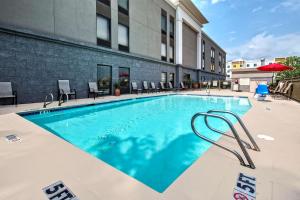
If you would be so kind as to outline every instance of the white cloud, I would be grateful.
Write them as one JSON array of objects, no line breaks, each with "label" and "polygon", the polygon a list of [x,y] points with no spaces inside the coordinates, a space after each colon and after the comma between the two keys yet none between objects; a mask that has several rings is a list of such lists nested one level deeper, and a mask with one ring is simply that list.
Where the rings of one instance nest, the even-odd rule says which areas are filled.
[{"label": "white cloud", "polygon": [[263,9],[263,8],[264,7],[260,6],[255,8],[252,10],[252,13],[255,13]]},{"label": "white cloud", "polygon": [[251,40],[244,44],[230,49],[228,51],[228,59],[235,59],[241,57],[247,59],[254,59],[262,57],[268,58],[284,56],[300,55],[300,41],[300,33],[296,33],[279,36],[275,36],[271,34],[266,34],[268,33],[264,32],[253,37]]},{"label": "white cloud", "polygon": [[270,12],[274,13],[282,9],[287,9],[291,11],[299,11],[300,9],[300,1],[298,0],[284,0],[284,1],[275,6],[270,9]]},{"label": "white cloud", "polygon": [[211,0],[211,3],[214,4],[221,3],[219,2],[224,2],[226,0]]}]

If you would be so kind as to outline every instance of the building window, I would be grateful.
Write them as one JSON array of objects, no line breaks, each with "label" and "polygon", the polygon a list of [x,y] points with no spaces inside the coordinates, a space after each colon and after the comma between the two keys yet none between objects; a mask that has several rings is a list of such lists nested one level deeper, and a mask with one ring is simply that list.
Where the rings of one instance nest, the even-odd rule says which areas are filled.
[{"label": "building window", "polygon": [[257,67],[257,64],[255,62],[254,67]]},{"label": "building window", "polygon": [[250,64],[247,64],[247,67],[250,67]]},{"label": "building window", "polygon": [[110,0],[97,0],[97,1],[107,5],[110,6]]},{"label": "building window", "polygon": [[211,71],[213,71],[214,73],[215,69],[215,49],[213,48],[211,48]]},{"label": "building window", "polygon": [[169,82],[171,82],[173,87],[174,87],[175,81],[175,74],[174,73],[170,73],[169,76]]},{"label": "building window", "polygon": [[175,29],[174,26],[175,28],[174,23],[174,19],[171,15],[170,18],[170,37],[173,38],[174,38],[175,33]]},{"label": "building window", "polygon": [[127,26],[120,24],[118,26],[118,38],[119,50],[125,51],[129,51],[129,28]]},{"label": "building window", "polygon": [[122,14],[128,15],[129,11],[129,0],[118,0],[118,8],[119,12],[124,13]]},{"label": "building window", "polygon": [[161,82],[163,82],[166,86],[167,80],[167,73],[166,72],[162,72],[161,75]]},{"label": "building window", "polygon": [[166,11],[162,10],[161,13],[161,30],[163,34],[166,34],[167,32],[167,15]]},{"label": "building window", "polygon": [[97,44],[102,46],[111,47],[110,30],[110,19],[107,18],[103,16],[99,15],[97,15]]},{"label": "building window", "polygon": [[175,47],[171,46],[169,48],[169,58],[171,63],[174,63],[174,48]]},{"label": "building window", "polygon": [[205,42],[203,39],[202,44],[202,69],[205,69]]},{"label": "building window", "polygon": [[167,45],[166,44],[162,42],[161,45],[161,59],[165,61],[167,60]]}]

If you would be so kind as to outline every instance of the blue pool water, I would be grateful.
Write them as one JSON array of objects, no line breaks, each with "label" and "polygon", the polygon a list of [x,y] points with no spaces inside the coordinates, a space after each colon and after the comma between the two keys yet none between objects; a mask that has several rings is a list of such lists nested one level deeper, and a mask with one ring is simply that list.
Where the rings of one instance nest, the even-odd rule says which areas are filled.
[{"label": "blue pool water", "polygon": [[[194,96],[190,95],[173,95],[168,96],[145,98],[75,108],[41,114],[24,115],[25,118],[46,129],[84,151],[92,155],[145,184],[158,192],[162,192],[191,165],[208,150],[211,145],[197,137],[192,131],[190,123],[193,115],[197,112],[205,112],[211,109],[231,110],[241,116],[249,110],[251,106],[247,98]],[[205,128],[203,120],[200,117],[196,123],[201,133],[214,140],[218,140],[220,135]],[[209,119],[210,123],[225,131],[229,128],[221,121]]]}]

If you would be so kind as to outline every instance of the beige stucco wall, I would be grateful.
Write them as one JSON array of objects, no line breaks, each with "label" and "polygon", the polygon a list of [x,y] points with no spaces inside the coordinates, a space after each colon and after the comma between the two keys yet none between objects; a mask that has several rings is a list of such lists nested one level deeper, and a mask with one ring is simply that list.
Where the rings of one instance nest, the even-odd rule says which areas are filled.
[{"label": "beige stucco wall", "polygon": [[0,13],[0,23],[11,25],[35,31],[48,33],[66,37],[86,42],[96,43],[96,1],[92,0],[51,0],[1,0]]},{"label": "beige stucco wall", "polygon": [[187,25],[188,24],[183,23],[183,34],[182,36],[183,42],[182,46],[183,50],[183,65],[189,67],[193,68],[197,68],[197,32],[195,31]]}]

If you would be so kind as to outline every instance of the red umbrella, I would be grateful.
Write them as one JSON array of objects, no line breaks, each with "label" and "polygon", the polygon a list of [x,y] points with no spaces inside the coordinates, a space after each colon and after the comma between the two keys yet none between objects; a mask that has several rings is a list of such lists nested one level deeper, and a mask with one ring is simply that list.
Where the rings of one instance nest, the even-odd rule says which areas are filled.
[{"label": "red umbrella", "polygon": [[271,63],[271,64],[263,66],[258,67],[257,69],[261,71],[266,71],[273,72],[272,83],[273,83],[274,72],[277,72],[289,70],[293,70],[294,68],[290,66],[286,66],[278,63]]},{"label": "red umbrella", "polygon": [[280,64],[276,63],[272,63],[272,64],[267,65],[256,68],[261,71],[279,72],[282,71],[291,70],[295,69],[293,67],[287,66]]}]

